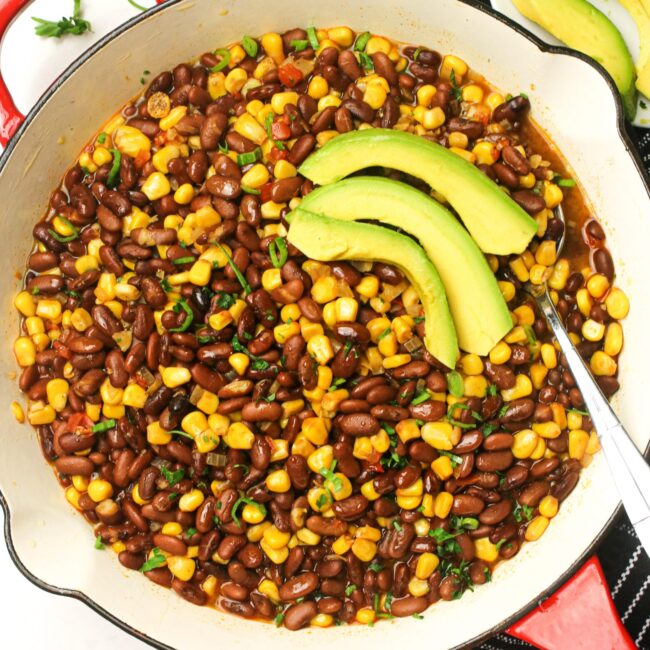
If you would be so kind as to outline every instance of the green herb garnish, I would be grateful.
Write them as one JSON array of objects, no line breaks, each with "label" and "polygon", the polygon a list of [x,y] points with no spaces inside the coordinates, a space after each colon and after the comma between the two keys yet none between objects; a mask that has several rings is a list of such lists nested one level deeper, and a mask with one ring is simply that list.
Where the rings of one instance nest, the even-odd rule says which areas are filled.
[{"label": "green herb garnish", "polygon": [[426,390],[425,390],[421,392],[411,401],[411,405],[417,405],[422,403],[430,399],[431,397],[428,391]]},{"label": "green herb garnish", "polygon": [[179,299],[175,304],[173,308],[173,312],[179,313],[181,308],[186,312],[186,316],[183,322],[179,327],[170,329],[169,331],[174,332],[183,332],[188,330],[194,319],[194,313],[192,309],[189,305],[184,299]]},{"label": "green herb garnish", "polygon": [[394,529],[399,532],[400,532],[404,529],[403,528],[401,524],[398,520],[393,520],[392,524]]},{"label": "green herb garnish", "polygon": [[148,560],[141,566],[140,571],[142,572],[146,572],[165,565],[166,563],[166,558],[158,547],[154,547],[152,550],[152,554]]},{"label": "green herb garnish", "polygon": [[185,476],[185,470],[181,469],[174,471],[169,471],[166,467],[162,466],[160,468],[161,473],[166,481],[170,487],[172,487],[181,481]]},{"label": "green herb garnish", "polygon": [[187,537],[190,538],[194,536],[197,532],[197,529],[193,527],[189,528],[188,528],[186,532]]},{"label": "green herb garnish", "polygon": [[237,155],[237,163],[240,167],[257,162],[262,156],[262,152],[260,147],[256,147],[256,149],[250,152],[241,153]]},{"label": "green herb garnish", "polygon": [[133,0],[127,0],[127,2],[137,9],[141,11],[145,11],[148,9],[147,8],[141,5],[140,5]]},{"label": "green herb garnish", "polygon": [[97,535],[96,540],[95,538],[94,548],[97,550],[101,550],[105,549],[105,545],[103,543],[101,535]]},{"label": "green herb garnish", "polygon": [[357,588],[356,585],[352,584],[349,584],[345,589],[345,595],[349,597]]},{"label": "green herb garnish", "polygon": [[175,259],[172,263],[175,265],[180,265],[184,264],[193,263],[196,259],[192,256],[186,256],[179,258]]},{"label": "green herb garnish", "polygon": [[113,148],[109,150],[113,156],[113,161],[106,183],[107,187],[111,188],[116,187],[120,171],[121,159],[121,152],[117,149]]},{"label": "green herb garnish", "polygon": [[360,62],[364,70],[369,70],[373,69],[374,65],[372,59],[369,55],[364,52],[360,52],[359,55]]},{"label": "green herb garnish", "polygon": [[65,236],[59,235],[55,230],[49,229],[48,231],[58,242],[63,243],[67,243],[76,239],[79,237],[79,232],[75,226],[66,218],[61,215],[57,215],[60,220],[70,229],[72,230],[72,234],[69,236]]},{"label": "green herb garnish", "polygon": [[107,134],[105,132],[101,132],[98,136],[97,138],[97,142],[101,143],[99,144],[103,144],[105,143],[107,138]]},{"label": "green herb garnish", "polygon": [[561,187],[566,187],[570,188],[576,186],[576,181],[573,179],[560,179],[557,181],[557,185]]},{"label": "green herb garnish", "polygon": [[273,621],[276,626],[276,627],[280,627],[282,625],[285,615],[281,612],[277,614],[273,620]]},{"label": "green herb garnish", "polygon": [[290,42],[291,47],[293,48],[295,52],[300,52],[306,49],[309,45],[309,41],[301,39],[295,39]]},{"label": "green herb garnish", "polygon": [[238,527],[242,524],[237,516],[237,510],[239,506],[243,503],[247,505],[251,505],[257,508],[264,518],[266,517],[267,511],[266,507],[261,503],[257,502],[249,497],[244,496],[240,496],[238,500],[234,503],[231,509],[231,515],[233,520]]},{"label": "green herb garnish", "polygon": [[457,101],[462,101],[462,93],[460,88],[456,80],[455,72],[452,68],[450,76],[450,81],[452,88],[452,92],[454,96]]},{"label": "green herb garnish", "polygon": [[256,40],[249,36],[245,35],[242,40],[242,46],[247,55],[254,59],[257,55],[258,51],[258,44]]},{"label": "green herb garnish", "polygon": [[354,45],[354,50],[359,52],[364,51],[367,44],[371,36],[370,32],[365,32],[358,36]]},{"label": "green herb garnish", "polygon": [[322,468],[318,471],[323,477],[331,483],[333,488],[335,492],[339,492],[343,487],[342,481],[339,477],[335,475],[334,471],[336,467],[337,461],[333,459],[331,466],[328,468]]},{"label": "green herb garnish", "polygon": [[438,450],[440,455],[447,456],[451,461],[452,467],[456,467],[462,463],[462,458],[459,456],[452,453],[448,451],[442,450]]},{"label": "green herb garnish", "polygon": [[74,0],[73,7],[73,15],[67,18],[65,17],[55,22],[35,17],[31,19],[37,23],[35,30],[36,35],[43,37],[52,37],[59,38],[64,35],[68,34],[75,35],[80,35],[87,31],[91,31],[91,23],[81,18],[80,0]]},{"label": "green herb garnish", "polygon": [[316,50],[318,49],[320,45],[315,27],[307,27],[307,36],[310,44],[313,49]]},{"label": "green herb garnish", "polygon": [[372,571],[377,573],[383,570],[383,565],[379,562],[377,560],[373,560],[373,562],[368,565],[368,569]]},{"label": "green herb garnish", "polygon": [[458,398],[463,397],[464,393],[464,382],[462,376],[457,371],[453,370],[446,374],[447,386],[449,391],[453,396]]}]

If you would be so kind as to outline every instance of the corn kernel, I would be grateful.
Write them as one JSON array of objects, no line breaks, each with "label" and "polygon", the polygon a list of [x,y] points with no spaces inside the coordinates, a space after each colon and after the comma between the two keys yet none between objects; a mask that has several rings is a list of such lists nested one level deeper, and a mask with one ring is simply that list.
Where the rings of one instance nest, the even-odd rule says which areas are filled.
[{"label": "corn kernel", "polygon": [[453,503],[453,495],[443,490],[436,495],[433,510],[435,516],[443,519],[447,518],[451,510]]},{"label": "corn kernel", "polygon": [[291,487],[291,482],[288,473],[283,469],[279,469],[269,474],[266,479],[265,482],[266,487],[272,492],[281,493],[287,492]]},{"label": "corn kernel", "polygon": [[540,514],[541,515],[548,518],[553,518],[557,514],[559,506],[557,498],[551,495],[546,495],[541,501],[538,506]]},{"label": "corn kernel", "polygon": [[538,443],[539,438],[538,433],[530,429],[524,429],[517,432],[514,436],[514,440],[511,449],[512,453],[515,458],[522,459],[529,458],[533,453]]},{"label": "corn kernel", "polygon": [[542,536],[549,524],[549,519],[544,516],[537,516],[527,526],[525,533],[525,540],[530,542],[538,540]]},{"label": "corn kernel", "polygon": [[169,556],[167,559],[167,566],[172,574],[177,578],[185,582],[190,581],[194,574],[196,566],[194,560],[183,556]]},{"label": "corn kernel", "polygon": [[610,285],[607,277],[602,274],[597,273],[588,278],[586,286],[589,295],[596,299],[602,298],[608,290]]},{"label": "corn kernel", "polygon": [[225,436],[224,439],[226,443],[230,448],[237,449],[251,449],[254,441],[254,435],[250,429],[240,422],[233,422],[229,427]]},{"label": "corn kernel", "polygon": [[498,557],[499,552],[495,544],[489,541],[487,537],[474,540],[475,552],[477,558],[489,563],[495,562]]},{"label": "corn kernel", "polygon": [[625,318],[629,312],[629,301],[625,293],[620,289],[615,287],[610,291],[605,300],[605,305],[608,313],[613,319],[620,320]]},{"label": "corn kernel", "polygon": [[598,376],[615,376],[617,369],[617,363],[609,355],[602,351],[598,350],[592,356],[590,362],[590,366],[593,373]]},{"label": "corn kernel", "polygon": [[36,349],[31,339],[27,337],[18,337],[14,343],[14,351],[18,364],[22,367],[26,367],[34,365],[36,361],[35,357],[36,355]]},{"label": "corn kernel", "polygon": [[375,557],[377,550],[377,546],[375,542],[362,538],[356,538],[352,544],[351,549],[356,557],[363,562],[370,562]]},{"label": "corn kernel", "polygon": [[617,356],[621,352],[623,345],[623,333],[621,325],[616,322],[612,322],[607,327],[604,344],[604,351],[608,356],[613,357]]},{"label": "corn kernel", "polygon": [[451,460],[446,456],[441,456],[435,460],[431,464],[431,468],[434,472],[441,480],[445,480],[451,477],[453,473],[453,468],[451,464]]}]

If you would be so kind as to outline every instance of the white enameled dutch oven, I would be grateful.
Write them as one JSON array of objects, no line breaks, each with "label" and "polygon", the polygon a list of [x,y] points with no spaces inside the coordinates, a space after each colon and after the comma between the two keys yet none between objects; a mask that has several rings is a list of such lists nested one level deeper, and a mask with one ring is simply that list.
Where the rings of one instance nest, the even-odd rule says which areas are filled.
[{"label": "white enameled dutch oven", "polygon": [[[14,560],[28,578],[49,591],[78,598],[121,627],[158,647],[195,648],[212,642],[230,650],[259,647],[274,650],[297,644],[304,650],[327,647],[345,650],[371,644],[376,648],[423,646],[430,650],[470,646],[510,624],[537,605],[574,572],[607,529],[618,508],[618,498],[602,453],[597,455],[543,537],[497,568],[492,582],[456,601],[436,603],[419,621],[412,618],[383,621],[373,628],[357,625],[292,632],[192,605],[119,565],[114,554],[95,551],[91,528],[67,503],[51,469],[42,458],[34,430],[16,423],[10,413],[11,400],[21,401],[11,344],[18,331],[18,315],[11,305],[32,240],[31,228],[44,211],[51,191],[92,133],[141,88],[137,82],[144,69],[156,72],[247,35],[307,25],[347,25],[459,55],[503,91],[528,93],[534,115],[569,161],[605,228],[618,273],[618,283],[629,295],[632,310],[625,323],[626,348],[620,363],[621,389],[615,400],[616,409],[640,448],[648,447],[650,428],[647,424],[647,370],[650,366],[647,324],[650,320],[650,293],[647,289],[650,201],[641,166],[624,132],[622,109],[612,82],[597,64],[567,50],[546,47],[510,22],[466,0],[333,0],[300,3],[290,0],[172,0],[116,29],[79,58],[40,99],[8,144],[0,161],[0,237],[3,272],[0,276],[0,331],[5,351],[0,357],[0,412],[4,414],[0,458],[0,500],[6,515],[6,540]],[[608,617],[609,602],[597,600],[590,588],[599,580],[597,566],[590,564],[558,598],[546,600],[545,609],[576,616],[565,628],[542,616],[524,621],[513,630],[547,648],[614,648],[634,647],[622,637],[594,637],[596,626]],[[0,90],[2,133],[8,137],[20,121]],[[556,642],[535,634],[534,628],[557,629]],[[1,15],[13,1],[4,0]]]}]

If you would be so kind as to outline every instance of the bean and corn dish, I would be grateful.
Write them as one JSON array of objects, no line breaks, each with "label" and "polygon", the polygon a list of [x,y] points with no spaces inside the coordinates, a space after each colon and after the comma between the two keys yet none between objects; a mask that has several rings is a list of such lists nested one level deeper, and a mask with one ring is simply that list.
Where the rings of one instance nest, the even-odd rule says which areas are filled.
[{"label": "bean and corn dish", "polygon": [[[121,563],[194,603],[299,629],[415,615],[440,599],[452,600],[490,580],[495,566],[540,538],[600,446],[580,394],[549,331],[522,284],[548,282],[559,313],[606,395],[614,395],[628,299],[614,284],[614,268],[601,226],[594,220],[563,163],[528,117],[531,102],[525,94],[502,96],[459,57],[395,43],[382,36],[336,27],[299,29],[250,38],[162,72],[94,136],[52,194],[46,216],[33,228],[35,243],[15,305],[23,319],[14,347],[27,408],[13,403],[15,418],[33,425],[69,501],[94,527],[96,548],[111,547]],[[486,257],[512,316],[512,329],[485,357],[462,352],[455,369],[442,366],[424,347],[423,308],[417,293],[394,266],[364,261],[322,263],[305,257],[287,241],[287,216],[314,187],[297,170],[310,154],[344,132],[387,127],[433,140],[473,164],[509,194],[539,225],[531,245],[520,255]],[[567,219],[566,257],[558,259],[556,246],[564,227],[552,210],[562,203]],[[393,170],[373,169],[373,173],[401,180],[429,193],[424,184]]]}]

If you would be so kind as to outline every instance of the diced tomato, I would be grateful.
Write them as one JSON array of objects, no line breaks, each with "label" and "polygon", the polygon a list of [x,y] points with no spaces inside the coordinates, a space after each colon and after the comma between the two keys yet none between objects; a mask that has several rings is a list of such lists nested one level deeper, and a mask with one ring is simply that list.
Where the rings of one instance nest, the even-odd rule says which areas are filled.
[{"label": "diced tomato", "polygon": [[282,159],[286,159],[288,154],[287,150],[281,150],[274,146],[270,151],[268,155],[270,162],[275,163]]},{"label": "diced tomato", "polygon": [[376,451],[374,451],[363,463],[365,469],[374,472],[378,473],[382,473],[385,471],[383,466],[381,464],[381,458],[382,454]]},{"label": "diced tomato", "polygon": [[262,202],[264,203],[271,200],[271,190],[273,183],[269,182],[262,186],[260,190],[260,197]]},{"label": "diced tomato", "polygon": [[271,129],[273,139],[278,140],[286,140],[290,138],[291,134],[291,130],[288,124],[283,121],[277,121],[272,124]]},{"label": "diced tomato", "polygon": [[151,156],[149,151],[140,150],[138,154],[134,160],[134,165],[138,170],[142,168],[149,160]]},{"label": "diced tomato", "polygon": [[302,81],[303,75],[301,71],[295,66],[291,64],[286,64],[279,68],[278,74],[280,82],[284,85],[292,88]]},{"label": "diced tomato", "polygon": [[54,341],[53,347],[57,352],[59,356],[68,360],[72,358],[72,353],[68,347],[58,341]]},{"label": "diced tomato", "polygon": [[82,413],[74,413],[68,417],[66,424],[66,431],[78,435],[88,435],[91,431],[93,424],[94,424],[90,417],[85,413],[81,412]]}]

